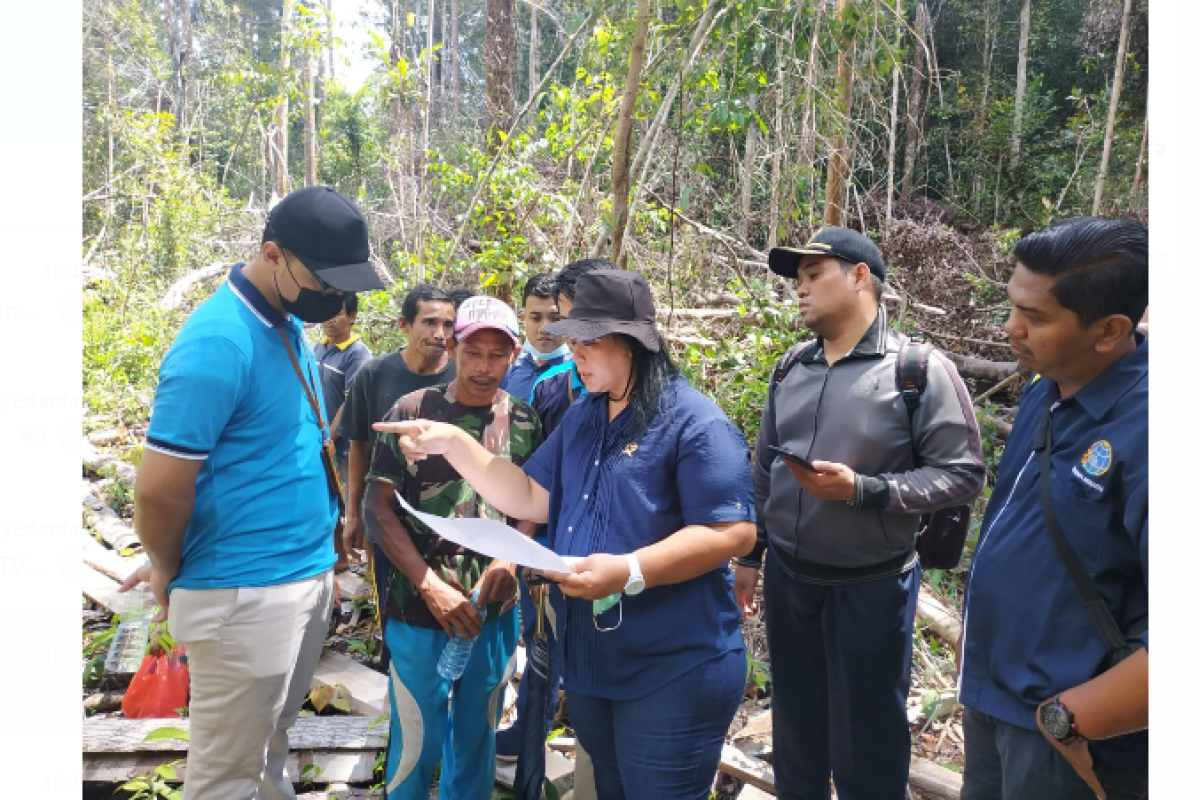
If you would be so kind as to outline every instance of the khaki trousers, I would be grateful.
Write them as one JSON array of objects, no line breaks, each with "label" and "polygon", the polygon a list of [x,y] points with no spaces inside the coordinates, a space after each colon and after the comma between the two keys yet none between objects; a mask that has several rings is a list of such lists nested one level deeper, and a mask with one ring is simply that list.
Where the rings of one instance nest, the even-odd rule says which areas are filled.
[{"label": "khaki trousers", "polygon": [[307,694],[326,637],[333,600],[331,571],[312,578],[288,584],[264,587],[199,590],[175,589],[169,599],[169,630],[178,643],[186,646],[191,679],[190,738],[184,794],[185,800],[291,800],[296,796],[284,768],[289,749],[287,732],[296,719]]}]

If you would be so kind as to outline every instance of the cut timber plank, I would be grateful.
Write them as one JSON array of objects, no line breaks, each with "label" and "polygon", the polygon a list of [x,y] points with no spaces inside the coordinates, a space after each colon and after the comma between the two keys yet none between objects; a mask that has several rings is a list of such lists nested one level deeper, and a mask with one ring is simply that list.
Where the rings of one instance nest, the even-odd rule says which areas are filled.
[{"label": "cut timber plank", "polygon": [[913,758],[910,767],[909,783],[916,788],[943,798],[960,798],[963,781],[963,776],[959,773],[941,766],[929,760],[921,758]]},{"label": "cut timber plank", "polygon": [[[321,769],[320,781],[365,783],[373,780],[373,769],[376,755],[374,751],[345,751],[341,752],[291,752],[285,762],[287,774],[294,783],[300,782],[302,771],[310,764],[314,764]],[[183,752],[124,754],[83,754],[82,782],[120,783],[139,776],[153,774],[156,767],[184,757]],[[186,763],[175,766],[181,780],[186,780]]]},{"label": "cut timber plank", "polygon": [[[350,694],[349,700],[352,711],[374,720],[380,715],[389,713],[388,688],[388,678],[381,674],[355,661],[349,656],[326,649],[322,654],[311,683],[312,687],[343,685]],[[381,723],[379,727],[386,730],[385,723]]]},{"label": "cut timber plank", "polygon": [[771,766],[759,760],[746,756],[730,745],[724,745],[718,770],[774,795],[775,791],[773,772]]},{"label": "cut timber plank", "polygon": [[[371,798],[378,800],[382,797],[378,792],[372,793],[371,788],[356,787],[341,783],[332,783],[323,790],[302,793],[297,795],[297,800],[367,800]],[[324,780],[322,776],[319,780]]]},{"label": "cut timber plank", "polygon": [[93,536],[85,531],[82,535],[83,562],[92,568],[118,582],[124,582],[143,562],[142,558],[124,557],[98,543]]},{"label": "cut timber plank", "polygon": [[82,592],[84,597],[111,612],[119,603],[118,583],[108,576],[101,573],[86,564],[80,563],[79,567],[82,585]]},{"label": "cut timber plank", "polygon": [[341,599],[348,600],[360,595],[368,593],[369,589],[367,583],[355,573],[348,571],[335,576],[338,583],[339,595]]},{"label": "cut timber plank", "polygon": [[746,784],[742,789],[737,796],[737,800],[772,800],[774,796],[750,784]]},{"label": "cut timber plank", "polygon": [[[545,777],[555,783],[560,795],[565,791],[573,787],[574,762],[556,751],[547,749]],[[515,780],[516,762],[504,762],[497,760],[495,776],[496,782],[508,789],[512,788]]]},{"label": "cut timber plank", "polygon": [[[186,752],[188,743],[173,739],[145,741],[146,736],[156,730],[168,727],[190,730],[190,719],[159,719],[91,718],[83,722],[83,753],[110,754],[157,752]],[[332,716],[328,717],[300,717],[289,731],[289,746],[292,751],[338,751],[381,750],[387,746],[386,727],[383,723],[370,727],[373,719],[363,716]]]}]

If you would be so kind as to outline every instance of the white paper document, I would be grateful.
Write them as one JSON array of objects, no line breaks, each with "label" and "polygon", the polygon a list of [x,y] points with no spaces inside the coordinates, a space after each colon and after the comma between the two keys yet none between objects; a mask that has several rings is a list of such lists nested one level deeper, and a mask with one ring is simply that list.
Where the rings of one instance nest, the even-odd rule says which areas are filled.
[{"label": "white paper document", "polygon": [[513,528],[499,521],[483,518],[446,518],[415,510],[397,491],[396,496],[402,506],[441,537],[481,554],[511,562],[523,566],[547,572],[570,573],[572,569],[562,557]]}]

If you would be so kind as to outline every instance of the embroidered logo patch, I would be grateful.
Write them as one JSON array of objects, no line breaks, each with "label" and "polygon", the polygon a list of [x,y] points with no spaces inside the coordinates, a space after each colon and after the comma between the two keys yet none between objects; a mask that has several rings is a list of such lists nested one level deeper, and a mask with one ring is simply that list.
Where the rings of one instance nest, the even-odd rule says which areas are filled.
[{"label": "embroidered logo patch", "polygon": [[623,452],[627,457],[632,457],[638,449],[638,444],[634,442],[631,442],[624,447]]},{"label": "embroidered logo patch", "polygon": [[1111,468],[1113,455],[1110,443],[1106,440],[1099,440],[1092,445],[1082,457],[1081,462],[1083,470],[1088,474],[1094,477],[1100,477]]}]

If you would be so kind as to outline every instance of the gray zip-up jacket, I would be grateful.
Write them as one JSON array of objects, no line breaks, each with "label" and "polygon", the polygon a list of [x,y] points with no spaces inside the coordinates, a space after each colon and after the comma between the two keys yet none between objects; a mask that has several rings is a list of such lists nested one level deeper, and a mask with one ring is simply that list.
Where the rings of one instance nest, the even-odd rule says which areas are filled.
[{"label": "gray zip-up jacket", "polygon": [[[786,376],[768,397],[752,461],[759,536],[755,550],[739,563],[757,566],[768,543],[785,570],[806,581],[832,584],[856,582],[901,573],[915,563],[915,540],[920,514],[970,502],[984,486],[985,470],[977,425],[968,393],[953,364],[935,349],[929,361],[926,387],[910,424],[907,407],[896,388],[896,359],[902,339],[889,328],[884,308],[856,347],[832,366],[826,363],[821,338],[804,348]],[[784,447],[808,459],[846,464],[857,473],[855,496],[849,502],[819,500],[805,495],[781,459],[768,449],[771,444]]]}]

